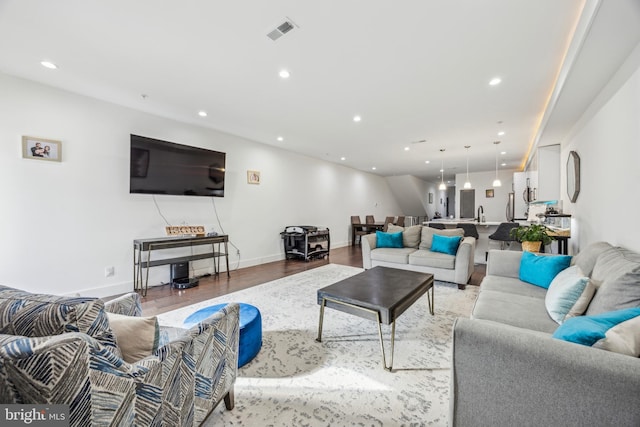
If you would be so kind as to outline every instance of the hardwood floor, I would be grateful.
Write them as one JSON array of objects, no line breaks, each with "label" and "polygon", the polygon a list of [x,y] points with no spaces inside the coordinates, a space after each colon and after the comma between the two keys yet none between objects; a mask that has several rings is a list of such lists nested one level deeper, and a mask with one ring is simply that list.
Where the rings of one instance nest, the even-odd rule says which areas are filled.
[{"label": "hardwood floor", "polygon": [[[201,278],[198,286],[190,289],[182,290],[173,289],[170,285],[155,286],[148,289],[147,296],[142,298],[143,315],[151,316],[176,309],[243,289],[331,263],[353,266],[362,268],[362,258],[360,246],[348,246],[330,250],[330,256],[326,259],[319,259],[306,262],[299,260],[283,260],[231,271],[229,277],[224,273],[218,276],[210,276]],[[485,273],[485,265],[476,265],[475,271],[470,280],[470,284],[478,286]]]}]

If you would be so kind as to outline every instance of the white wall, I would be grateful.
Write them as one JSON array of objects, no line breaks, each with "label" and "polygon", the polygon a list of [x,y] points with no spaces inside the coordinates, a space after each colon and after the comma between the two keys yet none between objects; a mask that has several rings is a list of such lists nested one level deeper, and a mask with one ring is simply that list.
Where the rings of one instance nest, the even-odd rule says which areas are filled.
[{"label": "white wall", "polygon": [[[252,265],[284,258],[280,233],[288,225],[317,225],[330,227],[333,248],[348,243],[350,215],[374,214],[381,221],[387,214],[401,212],[384,178],[208,129],[181,123],[5,75],[0,73],[0,177],[2,200],[0,212],[0,283],[34,292],[104,296],[132,290],[132,241],[137,238],[164,236],[164,224],[150,195],[129,195],[129,133],[227,152],[226,197],[213,199],[223,228],[241,253],[240,261],[233,249],[231,267]],[[220,232],[211,197],[155,196],[163,214],[173,224],[205,225],[208,231],[213,228]],[[23,135],[62,140],[62,163],[21,159],[21,139]],[[153,269],[152,284],[170,280],[166,266]],[[261,185],[246,184],[246,170],[261,170]],[[211,261],[195,262],[198,272],[210,271]],[[104,278],[105,266],[115,266],[115,277]]]},{"label": "white wall", "polygon": [[[573,215],[572,237],[569,241],[571,251],[575,253],[588,244],[598,240],[640,251],[640,234],[637,223],[640,212],[640,198],[637,191],[640,179],[640,43],[587,111],[570,136],[562,145],[561,164],[562,177],[561,190],[564,211]],[[572,204],[568,198],[566,190],[566,160],[571,149],[579,154],[581,162],[581,188],[576,203]]]}]

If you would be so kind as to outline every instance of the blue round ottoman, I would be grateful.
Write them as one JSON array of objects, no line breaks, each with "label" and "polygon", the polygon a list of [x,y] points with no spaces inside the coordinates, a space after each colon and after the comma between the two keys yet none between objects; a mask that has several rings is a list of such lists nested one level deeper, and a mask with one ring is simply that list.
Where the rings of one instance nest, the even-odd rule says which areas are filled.
[{"label": "blue round ottoman", "polygon": [[[262,324],[260,311],[253,305],[243,303],[239,303],[240,310],[239,317],[240,334],[239,335],[239,346],[238,367],[242,367],[256,356],[260,349],[262,344]],[[183,323],[186,328],[191,327],[228,305],[224,303],[203,308],[195,312],[186,318]]]}]

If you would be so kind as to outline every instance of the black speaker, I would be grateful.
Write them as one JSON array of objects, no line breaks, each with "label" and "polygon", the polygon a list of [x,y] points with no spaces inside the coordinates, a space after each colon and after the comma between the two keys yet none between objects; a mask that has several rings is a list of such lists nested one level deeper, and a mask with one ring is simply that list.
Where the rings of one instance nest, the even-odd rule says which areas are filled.
[{"label": "black speaker", "polygon": [[171,283],[174,288],[179,289],[185,289],[193,287],[198,286],[198,279],[195,278],[191,279],[189,277],[189,263],[187,262],[181,263],[171,264]]}]

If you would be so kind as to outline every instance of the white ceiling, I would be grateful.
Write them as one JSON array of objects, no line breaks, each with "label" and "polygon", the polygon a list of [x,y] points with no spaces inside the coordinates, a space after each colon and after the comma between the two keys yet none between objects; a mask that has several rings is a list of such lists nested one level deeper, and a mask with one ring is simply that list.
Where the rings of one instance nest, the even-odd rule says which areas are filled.
[{"label": "white ceiling", "polygon": [[[402,2],[353,0],[298,1],[124,0],[97,1],[75,0],[0,0],[0,71],[152,113],[232,133],[256,141],[385,176],[408,174],[438,182],[440,163],[444,159],[446,180],[466,168],[465,145],[470,145],[470,171],[488,171],[495,167],[493,140],[500,140],[506,169],[518,168],[525,162],[530,145],[558,143],[640,39],[640,8],[638,0],[516,0],[406,0]],[[288,18],[299,26],[274,42],[266,34]],[[57,70],[44,69],[39,63],[46,58],[59,66]],[[285,81],[277,75],[282,68],[290,71],[291,77]],[[494,76],[503,79],[499,86],[487,85]],[[196,114],[202,109],[209,114],[203,119]],[[352,121],[355,114],[362,116],[360,124]]]}]

